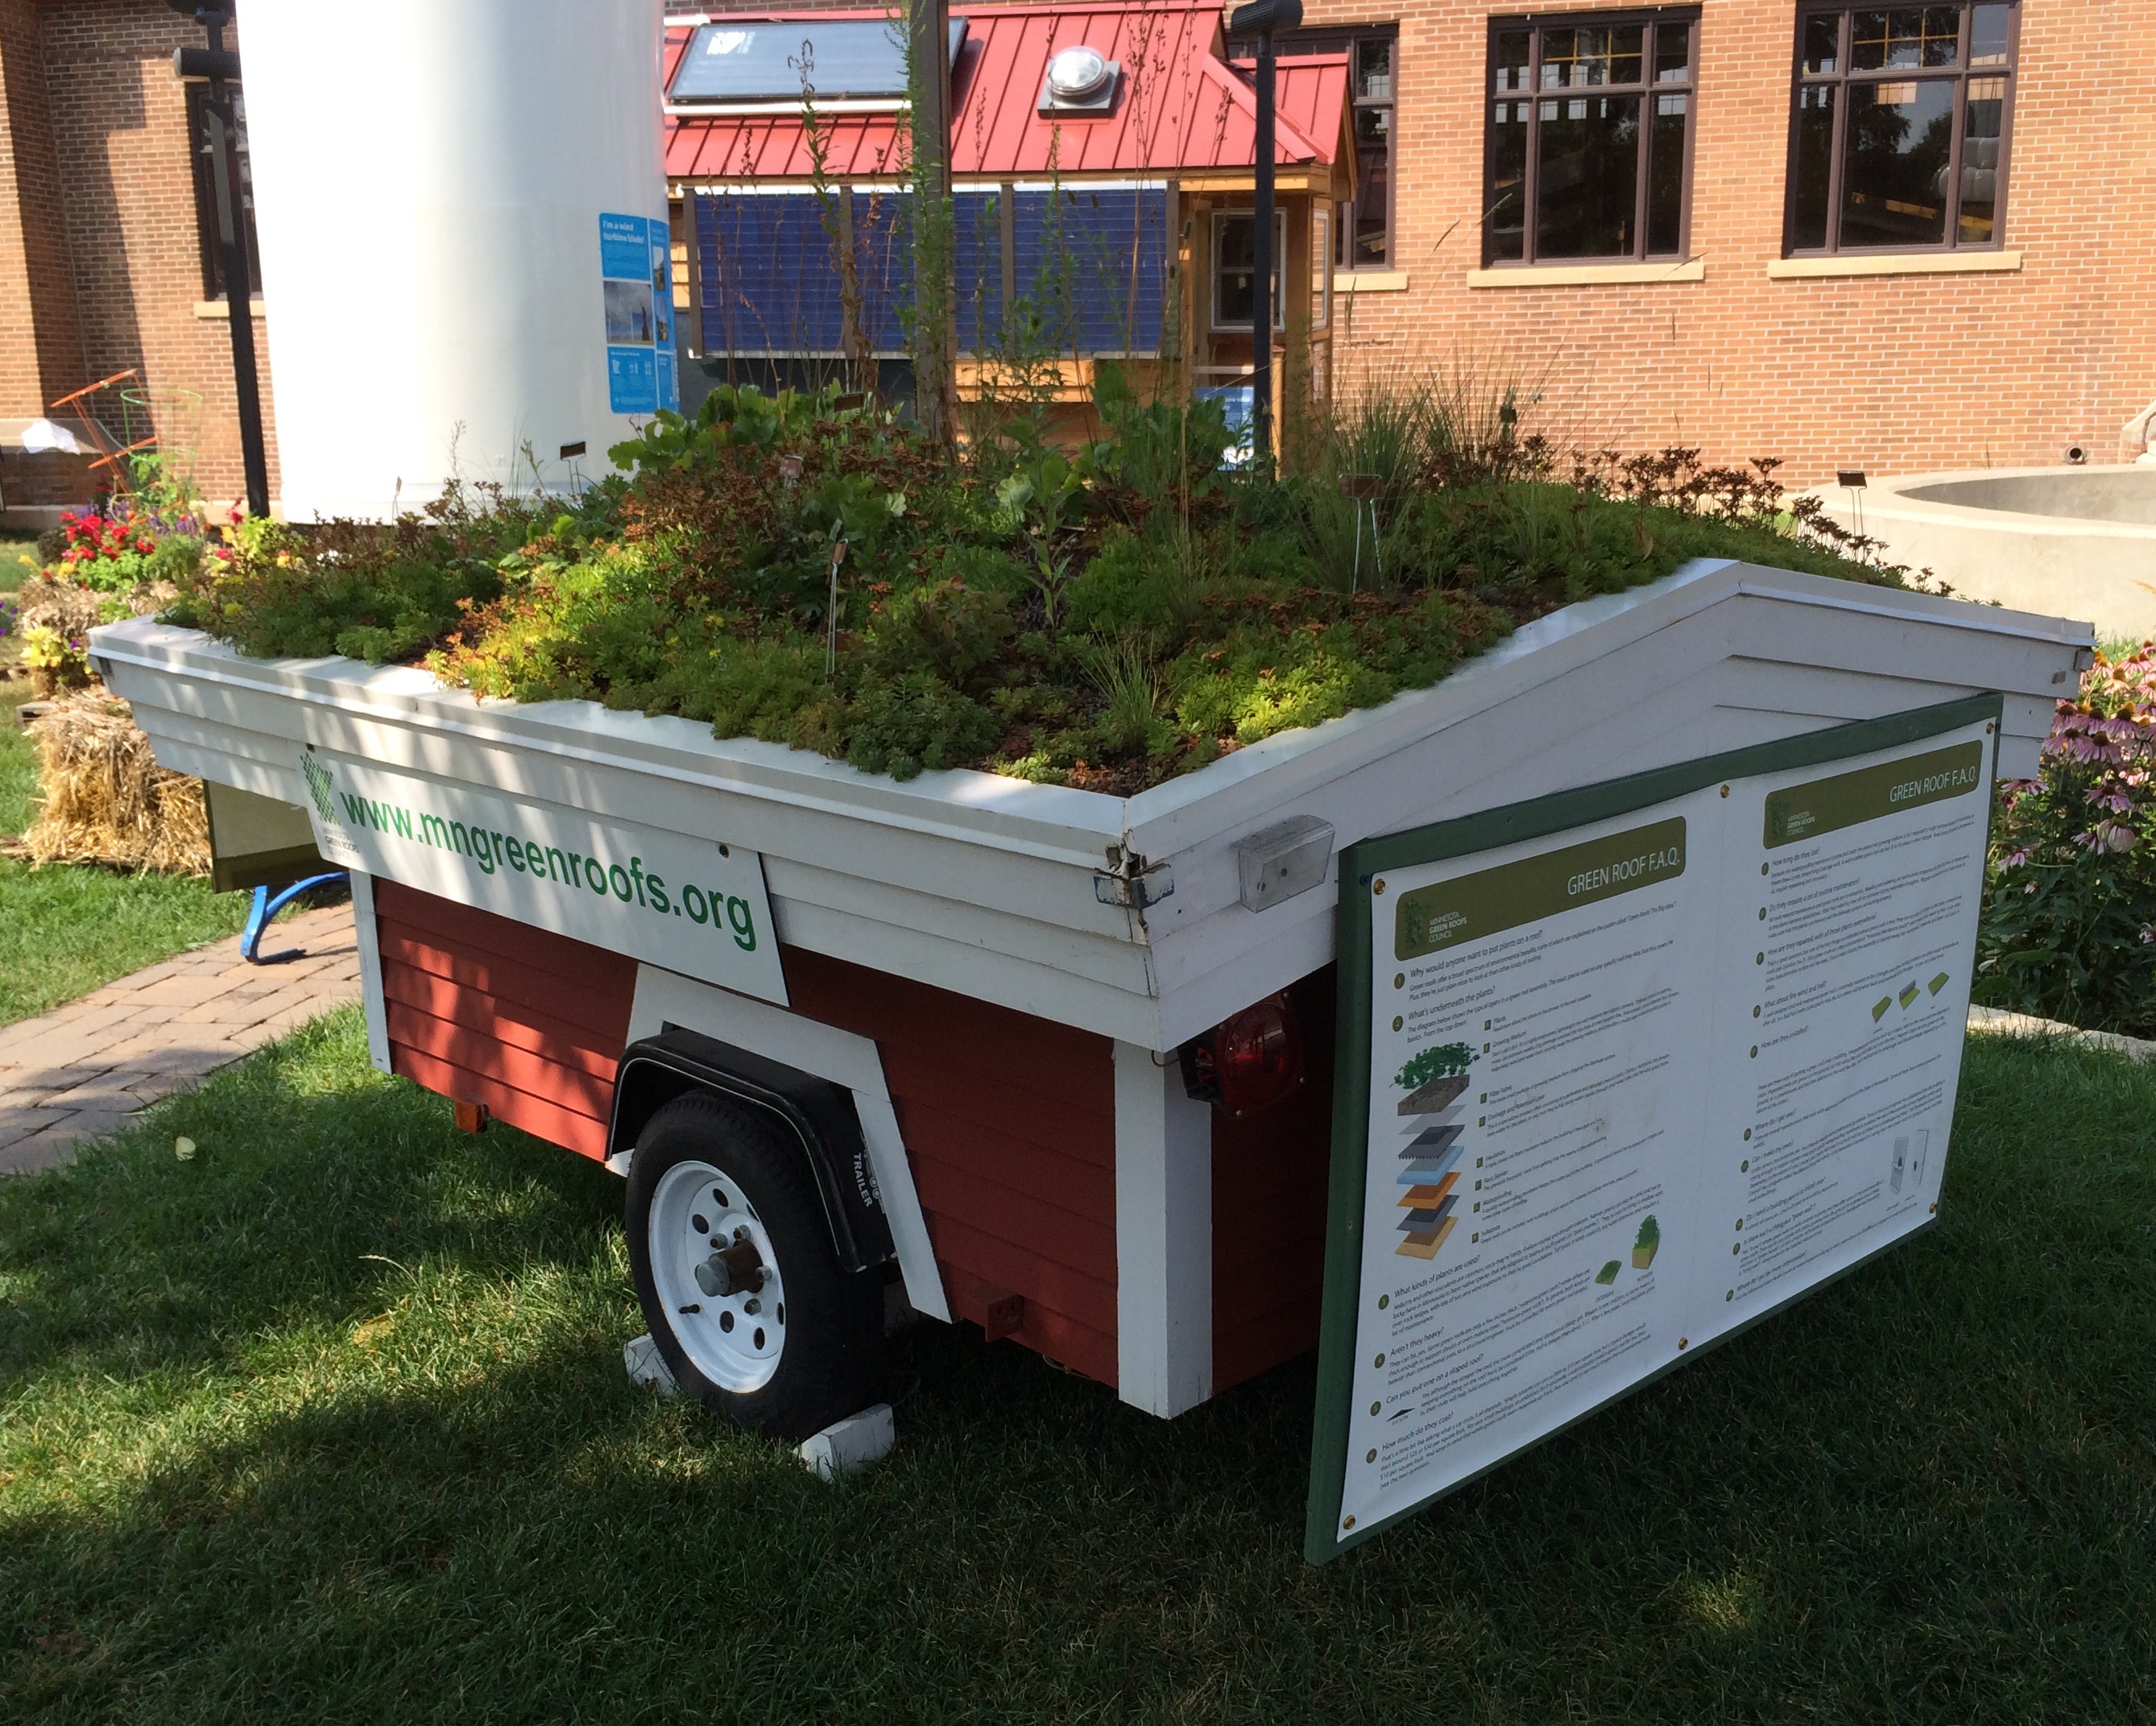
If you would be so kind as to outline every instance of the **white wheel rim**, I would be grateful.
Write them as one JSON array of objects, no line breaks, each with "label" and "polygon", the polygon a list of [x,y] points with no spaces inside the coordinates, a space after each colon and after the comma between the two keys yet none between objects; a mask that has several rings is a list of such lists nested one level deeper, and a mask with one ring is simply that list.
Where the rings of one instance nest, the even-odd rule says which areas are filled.
[{"label": "white wheel rim", "polygon": [[[769,1382],[782,1359],[788,1314],[778,1261],[767,1229],[731,1175],[711,1164],[690,1159],[675,1165],[661,1177],[648,1215],[649,1247],[654,1283],[666,1323],[691,1363],[715,1385],[737,1395],[756,1391]],[[704,1292],[695,1273],[719,1249],[744,1239],[753,1243],[764,1264],[762,1287],[715,1297]]]}]

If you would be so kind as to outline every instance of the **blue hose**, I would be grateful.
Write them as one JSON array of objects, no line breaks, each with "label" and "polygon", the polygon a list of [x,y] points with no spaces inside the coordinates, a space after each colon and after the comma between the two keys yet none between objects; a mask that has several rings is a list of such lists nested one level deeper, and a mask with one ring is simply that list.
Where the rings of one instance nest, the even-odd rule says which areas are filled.
[{"label": "blue hose", "polygon": [[295,948],[264,957],[257,950],[270,921],[291,902],[308,891],[333,884],[348,884],[348,874],[341,871],[311,876],[280,891],[273,898],[267,886],[255,886],[249,917],[241,938],[241,955],[249,963],[264,964],[285,962],[303,956],[303,949]]}]

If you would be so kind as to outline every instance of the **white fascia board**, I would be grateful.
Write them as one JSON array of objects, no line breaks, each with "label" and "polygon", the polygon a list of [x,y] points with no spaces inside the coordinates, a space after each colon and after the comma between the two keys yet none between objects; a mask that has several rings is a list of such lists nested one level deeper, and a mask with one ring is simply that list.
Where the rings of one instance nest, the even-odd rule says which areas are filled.
[{"label": "white fascia board", "polygon": [[1159,1010],[1148,970],[1143,988],[1119,987],[1048,964],[935,937],[901,924],[855,917],[800,902],[774,898],[773,913],[783,942],[979,1000],[1106,1036],[1163,1046]]},{"label": "white fascia board", "polygon": [[[875,867],[826,867],[798,860],[806,855],[855,860],[865,850],[860,828],[778,803],[761,804],[737,821],[718,799],[665,782],[563,764],[534,751],[489,747],[476,774],[468,750],[459,773],[424,732],[398,731],[338,742],[349,753],[398,765],[434,781],[451,804],[459,784],[474,781],[503,791],[759,850],[781,939],[847,958],[896,941],[916,948],[937,982],[964,988],[968,953],[980,949],[1106,984],[1121,993],[1151,994],[1151,968],[1128,909],[1099,903],[1090,872],[899,830],[875,835]],[[167,758],[205,777],[224,778],[208,753],[173,754],[175,732],[198,749],[198,738],[289,753],[289,747],[254,731],[217,737],[213,727],[138,703],[136,713]],[[292,801],[304,796],[295,778],[260,789]]]},{"label": "white fascia board", "polygon": [[356,939],[361,977],[364,1020],[371,1066],[386,1074],[393,1071],[386,1020],[386,1005],[371,876],[362,871],[347,871],[354,914]]},{"label": "white fascia board", "polygon": [[[1913,613],[1880,607],[1826,608],[1732,583],[1710,604],[1567,669],[1563,706],[1553,705],[1542,680],[1462,715],[1378,759],[1336,772],[1289,804],[1274,804],[1253,825],[1291,808],[1332,823],[1338,845],[1829,727],[1902,712],[2001,687],[2047,690],[2075,650],[2071,627],[1968,630],[1969,611],[1981,623],[1998,612],[1928,596]],[[1338,850],[1321,886],[1258,914],[1241,907],[1230,836],[1173,856],[1178,893],[1147,915],[1164,1040],[1186,1038],[1330,959]],[[2047,729],[2052,696],[2008,694],[2009,732],[2025,727],[2030,749]]]},{"label": "white fascia board", "polygon": [[[1493,783],[1493,804],[1518,800],[1508,775],[1552,748],[1592,749],[1607,737],[1621,715],[1663,699],[1670,687],[1724,658],[1731,645],[1723,607],[1717,604],[1653,631],[1622,640],[1566,668],[1563,704],[1553,701],[1547,679],[1522,680],[1472,705],[1440,709],[1426,703],[1415,735],[1393,739],[1382,753],[1357,748],[1307,755],[1281,769],[1280,800],[1249,809],[1243,820],[1188,851],[1173,853],[1177,894],[1147,913],[1149,937],[1164,955],[1173,930],[1230,908],[1259,925],[1280,914],[1284,907],[1255,914],[1242,909],[1234,850],[1235,839],[1288,813],[1312,814],[1333,826],[1336,850],[1368,835],[1417,826],[1470,785]],[[1582,736],[1581,714],[1594,716],[1590,735]]]},{"label": "white fascia board", "polygon": [[1832,610],[1922,622],[1979,636],[2015,640],[2047,646],[2085,647],[2094,645],[2093,624],[2059,616],[2012,610],[1974,601],[1906,589],[1876,586],[1759,566],[1733,564],[1727,567],[1738,573],[1739,592]]},{"label": "white fascia board", "polygon": [[[1928,636],[1937,653],[1957,655],[1953,672],[1937,681],[2030,694],[2046,691],[2060,653],[2092,645],[2089,625],[1938,596],[1716,560],[1697,559],[1654,584],[1564,608],[1527,625],[1429,689],[1404,693],[1385,705],[1262,741],[1200,771],[1138,794],[1128,804],[1129,848],[1150,861],[1173,858],[1231,829],[1240,832],[1294,807],[1301,794],[1522,692],[1544,687],[1587,663],[1739,594],[1831,614],[1876,617]],[[1365,835],[1342,833],[1342,845]]]},{"label": "white fascia board", "polygon": [[[1724,596],[1728,583],[1713,579],[1736,566],[1698,559],[1650,586],[1568,607],[1522,626],[1430,688],[1402,693],[1381,707],[1359,710],[1319,726],[1276,734],[1194,773],[1147,789],[1128,800],[1131,848],[1150,860],[1170,857],[1265,813],[1292,806],[1295,793],[1421,740],[1463,717],[1554,679]],[[1260,782],[1291,786],[1289,795],[1269,794]],[[1363,835],[1341,835],[1343,844]]]},{"label": "white fascia board", "polygon": [[[827,809],[854,821],[927,833],[1094,869],[1106,867],[1109,849],[1122,840],[1121,800],[967,769],[929,773],[902,783],[807,752],[749,739],[718,739],[700,722],[609,710],[593,701],[483,702],[466,691],[443,688],[430,674],[411,667],[367,667],[348,659],[254,660],[192,631],[137,619],[96,630],[92,651],[124,678],[130,666],[175,675],[194,684],[270,696],[346,722],[371,717],[408,730],[416,726],[445,742],[538,751],[560,759],[637,771],[746,797],[783,798],[791,806]],[[346,747],[339,737],[318,736],[311,723],[277,729],[293,739]],[[158,701],[160,691],[143,684],[143,698]]]},{"label": "white fascia board", "polygon": [[170,769],[302,807],[308,794],[297,770],[249,747],[250,735],[203,725],[143,702],[132,708],[136,724],[151,739],[157,763]]},{"label": "white fascia board", "polygon": [[1161,1060],[1147,1046],[1119,1040],[1113,1050],[1116,1131],[1115,1179],[1116,1262],[1117,1395],[1122,1402],[1170,1419],[1211,1395],[1213,1371],[1211,1107],[1187,1097],[1178,1061]]},{"label": "white fascia board", "polygon": [[[1147,992],[1149,973],[1143,946],[1129,939],[1100,936],[1054,919],[1014,915],[983,903],[942,895],[895,892],[886,883],[765,854],[766,881],[775,907],[815,906],[824,911],[892,926],[961,948],[993,951],[1126,989]],[[1086,901],[1096,905],[1089,879],[1081,885]],[[1120,907],[1101,907],[1127,921],[1132,913]],[[779,909],[781,937],[786,937],[786,910]]]},{"label": "white fascia board", "polygon": [[[764,852],[777,932],[783,942],[1039,1016],[1141,1041],[1159,1035],[1150,953],[1130,932],[1135,921],[1129,910],[1098,904],[1091,874],[1012,854],[886,832],[876,837],[881,876],[801,863],[773,849]],[[148,697],[172,680],[159,679],[136,696],[136,714],[167,766],[291,802],[305,796],[295,772],[283,763],[291,745],[274,735],[155,707]],[[489,748],[480,783],[556,793],[553,801],[578,802],[553,784],[533,788],[519,771],[542,759],[535,752]],[[918,871],[937,878],[942,891],[929,895],[893,885],[894,860],[908,850],[929,850]],[[633,813],[667,830],[695,831],[701,824],[677,790],[668,805]],[[439,771],[449,763],[398,763],[453,789],[459,778]],[[1014,898],[1036,906],[1032,917],[1000,911],[993,902]],[[430,742],[424,733],[393,732],[373,742]],[[783,826],[798,814],[773,804],[767,811]],[[859,831],[837,835],[857,855],[862,843]],[[249,701],[274,712],[275,698],[259,696]],[[359,754],[352,739],[327,741]],[[394,752],[377,748],[371,758],[390,759]],[[968,897],[961,891],[977,881],[982,890]]]}]

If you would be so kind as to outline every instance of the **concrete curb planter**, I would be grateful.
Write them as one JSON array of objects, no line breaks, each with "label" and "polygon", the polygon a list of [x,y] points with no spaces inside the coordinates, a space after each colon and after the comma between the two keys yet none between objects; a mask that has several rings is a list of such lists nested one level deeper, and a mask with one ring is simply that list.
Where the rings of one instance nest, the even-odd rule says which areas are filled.
[{"label": "concrete curb planter", "polygon": [[2156,637],[2156,465],[2010,469],[1919,475],[1875,481],[1861,494],[1823,486],[1815,493],[1837,521],[1882,541],[1893,560],[1933,573],[1964,595],[2006,606],[2092,619],[2101,637]]}]

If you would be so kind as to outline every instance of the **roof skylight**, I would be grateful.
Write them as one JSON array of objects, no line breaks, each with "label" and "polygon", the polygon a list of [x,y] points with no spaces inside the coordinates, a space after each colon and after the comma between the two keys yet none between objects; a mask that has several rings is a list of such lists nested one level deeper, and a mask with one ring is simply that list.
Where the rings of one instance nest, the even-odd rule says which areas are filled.
[{"label": "roof skylight", "polygon": [[[901,106],[908,98],[901,23],[881,19],[839,18],[784,22],[744,18],[716,19],[698,25],[680,60],[668,95],[672,103],[716,107],[800,106],[808,91],[817,107],[839,103]],[[950,18],[950,49],[954,64],[966,36],[966,19]]]}]

